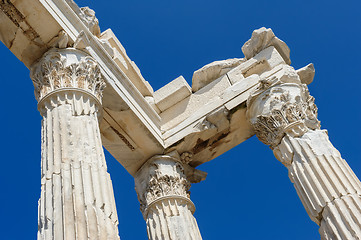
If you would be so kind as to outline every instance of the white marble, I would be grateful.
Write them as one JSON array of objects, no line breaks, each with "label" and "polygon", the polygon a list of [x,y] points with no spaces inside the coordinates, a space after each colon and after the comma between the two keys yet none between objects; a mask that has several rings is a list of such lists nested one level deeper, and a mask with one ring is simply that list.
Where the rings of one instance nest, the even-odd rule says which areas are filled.
[{"label": "white marble", "polygon": [[272,30],[273,29],[263,27],[253,31],[251,39],[248,40],[242,47],[242,51],[247,59],[249,59],[253,57],[260,52],[270,46],[274,46],[283,58],[288,65],[291,64],[290,55],[290,50],[286,44],[286,43],[281,40],[275,36]]},{"label": "white marble", "polygon": [[139,170],[135,176],[135,185],[144,219],[146,219],[148,236],[151,240],[163,239],[176,240],[198,240],[202,239],[198,227],[197,223],[193,215],[195,208],[194,204],[190,199],[190,183],[187,179],[183,164],[187,164],[191,155],[184,153],[182,159],[175,150],[167,155],[157,155],[148,160],[146,164]]},{"label": "white marble", "polygon": [[38,101],[38,108],[43,117],[42,124],[41,182],[41,193],[39,204],[38,239],[48,240],[53,239],[102,239],[106,240],[113,239],[119,239],[118,232],[118,221],[111,179],[108,173],[101,142],[98,119],[101,114],[101,99],[105,83],[100,73],[100,69],[94,59],[81,52],[74,49],[53,49],[48,52],[36,63],[31,68],[31,77],[34,83],[36,97]]},{"label": "white marble", "polygon": [[135,62],[131,60],[127,54],[126,50],[112,31],[111,29],[108,29],[101,33],[99,37],[100,41],[105,41],[103,45],[105,48],[109,48],[112,50],[107,50],[115,62],[120,68],[127,76],[137,89],[144,97],[153,95],[153,89],[149,83],[149,82],[144,79],[140,71]]},{"label": "white marble", "polygon": [[160,111],[164,111],[182,100],[191,95],[192,92],[190,87],[186,81],[183,76],[179,76],[179,77],[175,79],[155,92],[154,93],[153,97],[156,105],[160,110]]},{"label": "white marble", "polygon": [[[276,157],[288,168],[290,177],[311,219],[320,225],[321,239],[360,239],[360,182],[329,140],[326,132],[321,130],[313,97],[309,93],[306,85],[313,81],[315,70],[312,64],[297,70],[290,66],[290,51],[287,45],[275,36],[271,29],[261,28],[256,30],[242,48],[245,57],[212,62],[194,72],[191,88],[183,78],[179,78],[155,92],[142,75],[138,67],[128,56],[125,49],[110,29],[101,33],[95,12],[87,7],[81,8],[71,1],[21,1],[8,1],[1,3],[0,20],[0,40],[30,69],[39,109],[43,117],[42,132],[42,190],[39,205],[39,239],[117,239],[117,219],[110,178],[107,172],[102,145],[118,160],[135,179],[136,187],[147,224],[149,239],[201,239],[197,224],[193,216],[194,206],[187,193],[190,184],[204,180],[207,174],[194,168],[213,159],[244,141],[256,133],[259,139],[272,148]],[[33,64],[40,57],[40,63]],[[98,125],[102,115],[104,120]]]},{"label": "white marble", "polygon": [[220,61],[216,61],[206,65],[194,72],[192,79],[192,92],[196,92],[209,84],[213,81],[224,75],[229,71],[240,64],[245,60],[236,58],[234,59],[229,59]]},{"label": "white marble", "polygon": [[262,80],[261,83],[248,100],[248,106],[247,115],[256,132],[257,137],[264,143],[270,146],[278,160],[282,162],[288,169],[290,178],[310,218],[320,226],[321,239],[339,239],[346,240],[361,239],[361,183],[346,162],[328,139],[327,131],[320,129],[320,124],[317,118],[317,108],[314,102],[314,98],[309,94],[307,85],[303,84],[296,71],[288,67],[287,71],[279,71]]},{"label": "white marble", "polygon": [[297,74],[299,75],[301,82],[308,85],[312,83],[315,75],[315,69],[313,64],[311,63],[306,66],[302,68],[297,70]]}]

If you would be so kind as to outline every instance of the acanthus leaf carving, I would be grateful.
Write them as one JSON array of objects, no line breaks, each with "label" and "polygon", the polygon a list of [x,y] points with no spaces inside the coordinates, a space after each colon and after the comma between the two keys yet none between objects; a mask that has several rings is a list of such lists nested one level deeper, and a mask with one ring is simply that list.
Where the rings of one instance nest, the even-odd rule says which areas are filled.
[{"label": "acanthus leaf carving", "polygon": [[[310,95],[306,85],[290,84],[285,84],[273,81],[267,81],[272,84],[261,85],[252,96],[252,104],[263,102],[263,106],[267,106],[266,111],[262,111],[255,116],[251,122],[256,132],[257,137],[264,143],[271,146],[273,148],[278,145],[285,134],[289,134],[295,137],[301,136],[310,129],[320,129],[320,123],[317,118],[317,108],[314,102],[315,99]],[[298,91],[290,90],[288,89],[290,86],[299,90]]]},{"label": "acanthus leaf carving", "polygon": [[135,178],[136,184],[136,189],[141,210],[145,215],[152,204],[163,198],[181,198],[190,202],[190,194],[189,190],[191,186],[190,182],[187,180],[182,163],[178,160],[173,159],[166,155],[162,156],[157,156],[154,161],[152,158],[151,161],[142,167]]},{"label": "acanthus leaf carving", "polygon": [[146,191],[145,196],[147,204],[148,205],[155,201],[156,200],[162,197],[171,196],[182,196],[186,198],[189,198],[190,194],[189,193],[190,183],[183,177],[178,177],[170,176],[164,175],[166,176],[152,176]]},{"label": "acanthus leaf carving", "polygon": [[102,97],[102,93],[106,85],[101,73],[99,66],[93,58],[81,52],[74,49],[52,49],[45,54],[40,60],[32,66],[30,76],[33,81],[35,90],[35,98],[39,101],[47,95],[55,90],[69,88],[77,88],[88,92],[95,96],[100,102]]}]

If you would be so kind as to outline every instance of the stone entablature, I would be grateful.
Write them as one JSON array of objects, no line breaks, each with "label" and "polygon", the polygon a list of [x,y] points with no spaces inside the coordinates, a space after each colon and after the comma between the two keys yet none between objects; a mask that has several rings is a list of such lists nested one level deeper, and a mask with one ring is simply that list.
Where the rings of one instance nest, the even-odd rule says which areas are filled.
[{"label": "stone entablature", "polygon": [[[151,156],[174,150],[193,153],[195,160],[189,165],[196,166],[211,160],[251,137],[255,133],[246,118],[246,100],[263,76],[272,71],[278,66],[286,66],[290,62],[288,46],[273,35],[270,29],[262,29],[255,31],[253,38],[261,39],[256,47],[248,43],[243,48],[246,57],[213,62],[194,72],[192,87],[182,78],[178,78],[173,82],[154,93],[149,83],[145,81],[136,65],[128,56],[124,48],[110,29],[100,33],[97,18],[90,8],[79,8],[73,1],[57,1],[53,7],[46,3],[30,1],[18,1],[10,4],[12,8],[19,9],[21,16],[29,16],[29,23],[43,43],[34,46],[34,41],[25,42],[15,41],[18,45],[10,47],[10,42],[21,36],[21,32],[16,36],[4,34],[2,41],[29,67],[41,56],[52,47],[64,48],[73,47],[90,55],[97,61],[104,80],[107,84],[103,98],[103,120],[100,127],[104,147],[133,175]],[[17,25],[8,18],[9,13],[2,8],[0,16],[11,28],[18,29]],[[312,79],[311,66],[297,73],[304,78]],[[42,26],[37,23],[47,22],[51,31],[41,31]],[[64,16],[67,21],[58,22],[58,15]],[[32,48],[31,54],[26,53]],[[29,14],[34,11],[38,14]]]}]

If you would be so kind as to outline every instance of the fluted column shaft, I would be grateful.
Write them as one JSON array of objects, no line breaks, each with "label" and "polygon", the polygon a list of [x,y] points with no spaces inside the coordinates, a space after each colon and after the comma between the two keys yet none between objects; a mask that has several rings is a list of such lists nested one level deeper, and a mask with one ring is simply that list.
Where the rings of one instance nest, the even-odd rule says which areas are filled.
[{"label": "fluted column shaft", "polygon": [[195,208],[193,203],[189,198],[189,192],[190,184],[186,178],[182,164],[179,160],[179,156],[172,155],[160,155],[152,158],[138,171],[135,177],[135,183],[136,189],[141,206],[141,210],[146,221],[149,240],[158,240],[162,239],[177,240],[198,240],[202,239],[198,227],[196,220],[193,215]]},{"label": "fluted column shaft", "polygon": [[317,119],[317,108],[314,104],[314,98],[309,95],[307,86],[297,81],[297,75],[288,74],[278,78],[272,77],[263,80],[258,88],[248,101],[248,116],[260,140],[271,147],[277,159],[283,163],[289,170],[289,176],[310,218],[320,226],[319,231],[322,239],[347,240],[361,239],[361,184],[359,180],[337,150],[331,143],[325,130],[320,130],[320,125]]},{"label": "fluted column shaft", "polygon": [[86,239],[119,239],[117,226],[118,222],[111,180],[108,173],[101,141],[98,119],[101,109],[101,99],[102,91],[105,85],[96,62],[90,57],[81,52],[74,49],[53,49],[46,53],[31,69],[31,77],[34,83],[36,97],[39,102],[38,109],[43,117],[42,124],[41,186],[41,193],[39,204],[38,239],[48,240],[53,239],[57,240]]},{"label": "fluted column shaft", "polygon": [[286,135],[278,146],[274,150],[275,156],[288,167],[290,177],[303,204],[311,219],[320,225],[320,232],[322,239],[360,239],[361,233],[361,184],[349,166],[330,142],[326,131],[318,130],[306,132],[303,136],[296,138]]}]

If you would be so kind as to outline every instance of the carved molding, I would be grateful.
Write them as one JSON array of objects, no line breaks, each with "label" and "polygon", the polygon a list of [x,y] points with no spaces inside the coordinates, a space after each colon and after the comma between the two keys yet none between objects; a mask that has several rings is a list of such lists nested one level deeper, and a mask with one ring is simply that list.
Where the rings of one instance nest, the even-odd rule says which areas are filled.
[{"label": "carved molding", "polygon": [[77,89],[91,93],[101,103],[102,93],[106,85],[101,74],[100,69],[96,61],[91,57],[80,51],[70,48],[66,49],[52,49],[46,53],[44,55],[41,59],[30,68],[30,76],[33,81],[36,100],[41,101],[46,96],[48,96],[52,93],[62,89]]},{"label": "carved molding", "polygon": [[274,79],[264,80],[248,101],[248,116],[256,132],[256,134],[260,141],[273,148],[278,145],[285,134],[289,134],[293,137],[299,137],[301,136],[310,129],[320,129],[320,123],[317,118],[317,108],[314,102],[314,98],[310,95],[307,86],[304,84],[290,83],[283,83]]}]

